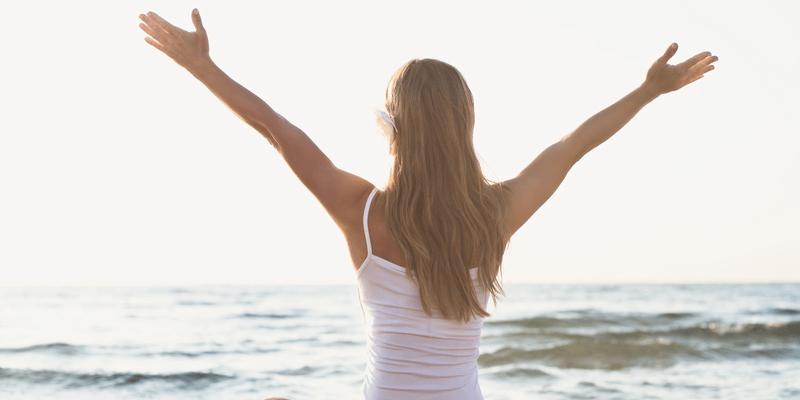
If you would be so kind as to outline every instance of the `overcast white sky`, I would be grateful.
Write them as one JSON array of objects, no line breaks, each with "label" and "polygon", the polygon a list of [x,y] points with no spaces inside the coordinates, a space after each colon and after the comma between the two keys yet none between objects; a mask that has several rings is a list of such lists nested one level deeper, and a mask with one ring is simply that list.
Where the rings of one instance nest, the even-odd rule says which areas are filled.
[{"label": "overcast white sky", "polygon": [[494,179],[511,179],[544,148],[641,83],[649,66],[673,41],[680,44],[676,62],[707,49],[720,57],[716,71],[681,91],[658,98],[616,136],[579,162],[553,197],[514,238],[504,266],[504,282],[558,283],[693,282],[800,282],[800,73],[800,2],[434,2],[236,2],[182,1],[162,2],[15,2],[4,5],[0,119],[0,285],[125,285],[353,283],[354,274],[342,236],[310,193],[300,184],[266,141],[234,116],[184,70],[144,42],[137,14],[152,10],[181,27],[191,28],[190,9],[199,7],[210,36],[212,57],[221,67],[305,131],[336,164],[381,186],[386,182],[389,162],[386,143],[375,127],[370,107],[380,105],[390,75],[408,59],[430,57],[448,62],[460,69],[476,95],[476,147]]}]

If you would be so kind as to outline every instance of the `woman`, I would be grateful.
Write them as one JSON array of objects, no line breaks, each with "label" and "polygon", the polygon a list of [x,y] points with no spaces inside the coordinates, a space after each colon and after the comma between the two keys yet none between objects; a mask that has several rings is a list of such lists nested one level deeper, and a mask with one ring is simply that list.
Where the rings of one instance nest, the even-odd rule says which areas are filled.
[{"label": "woman", "polygon": [[280,153],[296,175],[317,198],[345,235],[354,266],[367,330],[368,357],[363,392],[364,399],[482,399],[477,372],[479,337],[488,299],[503,294],[497,278],[507,241],[556,190],[572,166],[592,149],[602,143],[624,126],[640,109],[660,95],[678,89],[698,79],[714,68],[715,57],[705,51],[677,65],[666,64],[678,49],[675,43],[651,67],[642,85],[539,154],[516,178],[500,183],[490,183],[483,177],[472,143],[474,116],[472,95],[462,76],[450,65],[434,60],[411,60],[394,74],[386,91],[386,111],[381,114],[395,159],[388,185],[382,192],[365,180],[337,168],[304,133],[270,108],[266,103],[227,76],[210,59],[207,34],[196,9],[191,13],[196,32],[188,32],[173,26],[154,13],[140,16],[147,42],[183,66],[244,121],[261,133]]}]

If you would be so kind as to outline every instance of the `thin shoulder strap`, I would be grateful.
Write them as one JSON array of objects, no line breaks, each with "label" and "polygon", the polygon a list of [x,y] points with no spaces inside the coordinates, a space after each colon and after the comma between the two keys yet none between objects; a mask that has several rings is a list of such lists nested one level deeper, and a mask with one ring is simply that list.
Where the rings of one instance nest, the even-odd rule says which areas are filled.
[{"label": "thin shoulder strap", "polygon": [[372,252],[370,236],[368,226],[368,219],[370,207],[372,200],[378,189],[374,188],[370,194],[366,202],[363,219],[363,224],[367,247],[368,252],[367,257],[371,256]]}]

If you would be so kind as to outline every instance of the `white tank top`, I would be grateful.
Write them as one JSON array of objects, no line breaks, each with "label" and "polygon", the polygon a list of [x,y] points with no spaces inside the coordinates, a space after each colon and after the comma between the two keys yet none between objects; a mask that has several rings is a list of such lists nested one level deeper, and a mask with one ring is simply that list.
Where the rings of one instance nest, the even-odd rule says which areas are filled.
[{"label": "white tank top", "polygon": [[[367,338],[367,363],[362,394],[365,400],[426,399],[447,400],[482,400],[483,396],[479,387],[477,362],[483,318],[474,318],[468,323],[441,318],[439,313],[434,309],[431,316],[426,315],[420,302],[417,284],[406,276],[406,269],[373,254],[368,227],[368,217],[371,202],[377,190],[373,189],[366,203],[363,220],[367,249],[367,257],[356,273],[359,296],[365,322]],[[477,268],[470,271],[476,292],[485,309],[488,298],[477,281]]]}]

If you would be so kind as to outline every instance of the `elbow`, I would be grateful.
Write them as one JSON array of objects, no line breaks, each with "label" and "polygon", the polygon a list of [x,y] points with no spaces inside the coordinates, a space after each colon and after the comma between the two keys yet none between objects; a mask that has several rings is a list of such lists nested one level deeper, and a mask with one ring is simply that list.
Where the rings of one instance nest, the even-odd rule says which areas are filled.
[{"label": "elbow", "polygon": [[559,153],[563,154],[564,159],[569,160],[569,165],[570,167],[578,162],[586,154],[592,149],[588,146],[583,144],[572,138],[568,135],[555,144],[558,146]]},{"label": "elbow", "polygon": [[280,145],[271,132],[267,127],[262,124],[258,124],[257,126],[254,126],[257,131],[280,153],[281,149]]},{"label": "elbow", "polygon": [[584,157],[588,152],[588,150],[581,150],[575,155],[573,160],[572,165],[574,165]]}]

